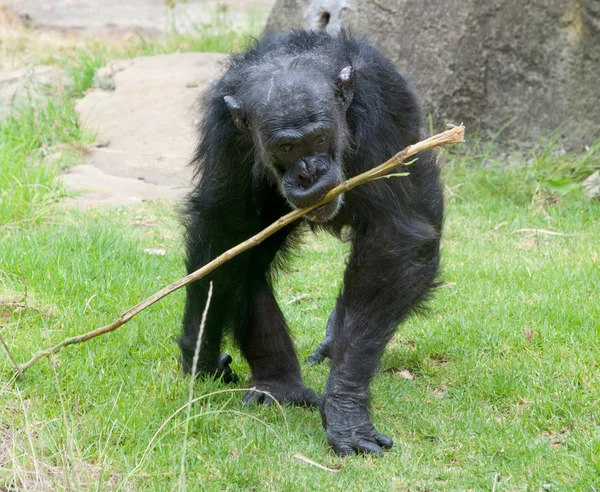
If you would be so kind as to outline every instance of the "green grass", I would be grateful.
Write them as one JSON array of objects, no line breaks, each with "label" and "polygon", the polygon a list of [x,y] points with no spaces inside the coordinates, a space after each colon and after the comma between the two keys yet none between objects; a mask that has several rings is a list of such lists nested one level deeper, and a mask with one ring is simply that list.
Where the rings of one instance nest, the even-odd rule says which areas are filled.
[{"label": "green grass", "polygon": [[61,169],[78,158],[74,153],[78,145],[86,141],[86,136],[79,126],[73,100],[62,94],[34,94],[31,100],[22,100],[14,113],[0,123],[0,226],[27,220],[36,222],[48,211],[50,206],[58,201],[64,194],[63,188],[56,180]]},{"label": "green grass", "polygon": [[[373,385],[375,423],[395,438],[396,446],[382,459],[362,458],[338,459],[328,450],[317,412],[294,408],[243,408],[240,393],[228,392],[207,397],[193,407],[185,469],[189,488],[270,488],[295,490],[331,488],[490,489],[497,479],[496,490],[538,489],[549,484],[557,490],[588,490],[600,487],[600,386],[598,378],[600,327],[599,286],[600,207],[575,192],[550,205],[531,200],[537,186],[531,181],[527,200],[523,194],[523,180],[493,168],[473,168],[457,157],[445,170],[449,192],[443,266],[445,287],[439,290],[427,315],[414,317],[401,328],[382,361],[382,368],[408,370],[416,377],[411,382],[389,372],[380,372]],[[187,382],[179,376],[174,335],[178,334],[184,296],[177,292],[112,334],[66,350],[30,370],[18,384],[5,387],[0,402],[1,427],[11,459],[0,466],[0,482],[35,483],[37,462],[39,480],[77,489],[118,486],[165,491],[177,483],[184,435],[183,412],[170,421],[146,454],[151,438],[164,421],[187,400]],[[55,212],[53,222],[4,229],[0,242],[0,277],[5,301],[25,303],[25,307],[2,307],[3,335],[19,362],[51,343],[111,321],[127,308],[183,273],[180,234],[173,207],[158,203],[129,209]],[[295,334],[300,358],[305,358],[319,341],[339,285],[346,247],[329,237],[308,238],[305,247],[279,281],[279,299]],[[321,392],[327,377],[327,366],[303,368],[307,384]],[[306,465],[293,457],[296,452],[341,471],[335,474]],[[232,348],[243,388],[251,385],[247,368]],[[196,396],[223,389],[217,382],[196,383]],[[145,248],[165,248],[166,256],[146,255]],[[561,232],[559,236],[518,230],[536,228]],[[10,364],[5,359],[0,366],[6,380],[11,376]]]},{"label": "green grass", "polygon": [[[195,396],[208,395],[193,405],[187,435],[184,411],[169,419],[188,399],[188,381],[180,377],[174,336],[178,335],[184,300],[182,291],[169,296],[114,333],[65,350],[33,367],[17,383],[9,383],[12,373],[10,361],[0,355],[0,487],[84,490],[182,490],[180,468],[185,441],[185,483],[189,490],[254,489],[301,490],[600,490],[600,249],[600,203],[585,199],[577,183],[599,165],[600,144],[583,153],[556,157],[550,142],[525,155],[502,157],[492,148],[451,153],[446,163],[447,217],[443,249],[443,287],[438,290],[427,312],[405,322],[387,350],[373,385],[373,418],[379,429],[395,438],[395,447],[382,458],[336,458],[328,448],[318,412],[296,408],[244,408],[239,391],[229,391],[217,381],[197,382]],[[180,229],[173,204],[157,202],[126,208],[81,211],[56,205],[65,192],[57,178],[61,167],[69,164],[86,138],[77,124],[72,98],[86,89],[101,58],[94,52],[72,62],[81,80],[69,95],[53,94],[23,108],[16,116],[0,124],[0,333],[18,362],[65,338],[111,322],[123,311],[184,273]],[[278,298],[296,338],[299,356],[303,360],[320,340],[339,287],[348,246],[326,236],[307,237],[305,245],[278,281]],[[320,393],[326,381],[328,367],[302,367],[306,383]],[[228,345],[243,388],[251,385],[248,369],[237,350]],[[333,474],[297,460],[295,452],[340,471]],[[146,254],[148,248],[166,250],[164,256]],[[410,371],[413,381],[399,377],[398,371]],[[58,147],[64,157],[50,158]],[[572,186],[555,185],[566,178]]]}]

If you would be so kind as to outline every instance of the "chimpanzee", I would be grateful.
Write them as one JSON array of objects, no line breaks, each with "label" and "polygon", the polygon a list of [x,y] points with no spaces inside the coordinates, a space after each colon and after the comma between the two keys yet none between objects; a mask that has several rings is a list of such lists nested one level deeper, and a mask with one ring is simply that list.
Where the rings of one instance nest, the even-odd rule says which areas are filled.
[{"label": "chimpanzee", "polygon": [[[232,357],[219,351],[224,330],[230,329],[250,367],[255,388],[266,391],[281,402],[319,407],[328,441],[337,454],[380,453],[393,445],[392,439],[376,430],[369,416],[369,386],[385,347],[399,323],[424,301],[433,288],[438,271],[443,214],[443,199],[437,165],[433,153],[421,153],[409,169],[409,176],[380,179],[358,187],[313,211],[305,221],[290,225],[188,287],[180,346],[184,372],[192,372],[193,356],[210,280],[215,285],[195,373],[212,375],[231,383],[238,379],[229,366]],[[246,51],[232,56],[227,71],[205,94],[201,138],[195,154],[196,183],[186,202],[187,271],[194,271],[228,249],[249,238],[291,210],[313,204],[342,181],[378,165],[408,145],[420,140],[422,119],[418,101],[409,83],[383,55],[367,42],[342,31],[337,34],[300,30],[284,35],[266,35]],[[327,324],[325,339],[308,361],[315,363],[329,356],[332,368],[321,400],[303,384],[299,364],[286,322],[273,293],[273,278],[308,227],[349,239],[352,246],[337,302]],[[248,403],[273,403],[264,393],[250,391],[243,400]]]}]

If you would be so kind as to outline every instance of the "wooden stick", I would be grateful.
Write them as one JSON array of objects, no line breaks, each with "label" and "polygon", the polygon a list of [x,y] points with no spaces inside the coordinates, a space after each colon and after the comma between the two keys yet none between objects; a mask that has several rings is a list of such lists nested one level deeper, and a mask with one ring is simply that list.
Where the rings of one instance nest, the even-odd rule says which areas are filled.
[{"label": "wooden stick", "polygon": [[382,164],[342,183],[328,192],[322,200],[309,207],[295,210],[282,217],[259,233],[225,252],[201,268],[167,286],[125,312],[112,323],[80,335],[69,338],[52,347],[35,354],[28,362],[18,365],[16,372],[19,376],[41,359],[56,353],[66,346],[85,342],[91,339],[115,330],[129,321],[135,316],[159,300],[179,289],[202,278],[226,262],[243,252],[257,245],[282,228],[336,197],[358,186],[383,176],[401,164],[407,159],[421,152],[432,148],[464,141],[464,126],[461,125],[407,147]]}]

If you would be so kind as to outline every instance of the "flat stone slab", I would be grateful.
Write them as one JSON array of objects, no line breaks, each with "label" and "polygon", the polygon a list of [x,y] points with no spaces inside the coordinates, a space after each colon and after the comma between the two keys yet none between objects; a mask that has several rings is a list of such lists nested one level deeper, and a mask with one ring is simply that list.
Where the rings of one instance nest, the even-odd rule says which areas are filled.
[{"label": "flat stone slab", "polygon": [[96,133],[98,143],[85,158],[84,166],[75,166],[63,177],[69,191],[76,191],[77,200],[88,205],[96,197],[99,203],[118,205],[159,198],[180,198],[190,185],[192,170],[189,165],[197,140],[196,127],[200,117],[198,99],[206,85],[221,74],[225,55],[208,53],[181,53],[113,62],[99,71],[97,77],[102,87],[109,87],[113,90],[95,88],[76,104],[82,125],[85,129]]},{"label": "flat stone slab", "polygon": [[261,26],[274,0],[198,0],[172,1],[173,7],[168,7],[166,0],[0,0],[30,22],[36,28],[69,31],[76,31],[88,34],[120,34],[138,31],[149,33],[160,33],[175,28],[179,31],[189,31],[213,22],[218,12],[225,12],[224,18],[231,27],[247,26],[249,21],[257,21]]},{"label": "flat stone slab", "polygon": [[92,165],[85,164],[71,168],[63,175],[63,179],[67,184],[68,189],[78,192],[66,201],[68,205],[76,205],[81,208],[86,208],[100,205],[109,206],[117,206],[135,204],[150,200],[162,199],[181,200],[188,189],[157,185],[138,180],[111,175],[106,173]]}]

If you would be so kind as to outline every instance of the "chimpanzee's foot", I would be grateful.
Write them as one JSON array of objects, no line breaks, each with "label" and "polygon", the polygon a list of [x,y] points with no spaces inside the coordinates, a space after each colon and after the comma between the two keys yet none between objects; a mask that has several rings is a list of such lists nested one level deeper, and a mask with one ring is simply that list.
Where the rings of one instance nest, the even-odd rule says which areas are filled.
[{"label": "chimpanzee's foot", "polygon": [[[208,378],[221,379],[226,383],[233,383],[237,382],[239,378],[232,370],[230,366],[232,359],[229,354],[223,353],[216,358],[216,360],[211,356],[212,362],[206,358],[201,357],[196,366],[196,377],[201,378]],[[193,356],[185,357],[182,354],[181,361],[184,374],[191,374],[192,370]]]},{"label": "chimpanzee's foot", "polygon": [[323,425],[326,430],[327,439],[329,444],[333,449],[335,453],[341,456],[348,455],[354,455],[358,453],[381,455],[384,449],[390,449],[394,443],[390,437],[379,433],[370,421],[368,409],[367,400],[359,398],[339,397],[332,395],[323,395],[322,419]]},{"label": "chimpanzee's foot", "polygon": [[256,390],[252,390],[247,393],[243,400],[244,404],[249,405],[254,405],[261,404],[270,405],[274,403],[274,399],[280,402],[299,406],[320,408],[320,398],[311,390],[300,384],[287,385],[279,381],[274,383],[255,383]]},{"label": "chimpanzee's foot", "polygon": [[217,363],[217,369],[214,375],[214,379],[222,379],[223,382],[228,383],[236,383],[239,379],[237,375],[231,370],[230,364],[232,361],[232,357],[228,354],[224,353],[219,356]]},{"label": "chimpanzee's foot", "polygon": [[327,356],[328,358],[331,344],[331,338],[325,337],[322,343],[320,343],[313,353],[306,359],[306,365],[314,365],[322,363]]}]

